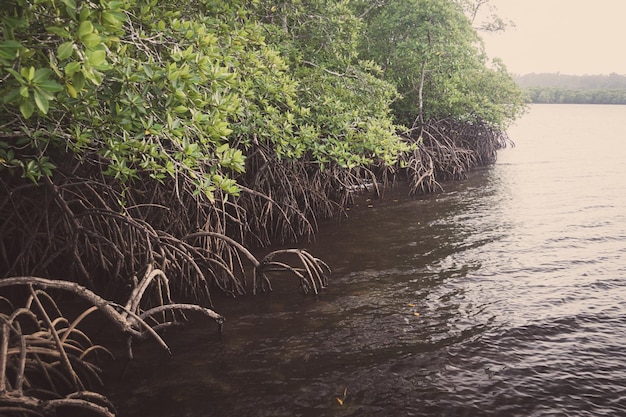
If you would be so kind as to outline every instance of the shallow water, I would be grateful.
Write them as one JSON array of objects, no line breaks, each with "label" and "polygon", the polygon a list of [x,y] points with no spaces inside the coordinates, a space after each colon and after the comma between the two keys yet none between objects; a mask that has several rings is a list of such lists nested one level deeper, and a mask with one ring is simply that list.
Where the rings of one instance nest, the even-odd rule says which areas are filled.
[{"label": "shallow water", "polygon": [[459,416],[623,415],[626,411],[626,203],[624,181],[626,177],[626,106],[537,105],[508,132],[518,146],[502,151],[496,165],[474,172],[467,181],[445,185],[445,192],[416,199],[390,194],[382,201],[372,201],[373,208],[353,211],[349,221],[325,226],[310,250],[333,268],[330,287],[319,297],[300,295],[295,281],[274,280],[275,293],[233,300],[216,299],[216,309],[228,318],[221,338],[201,318],[183,330],[167,336],[175,355],[168,357],[151,345],[140,346],[123,379],[114,378],[106,384],[109,395],[123,416]]}]

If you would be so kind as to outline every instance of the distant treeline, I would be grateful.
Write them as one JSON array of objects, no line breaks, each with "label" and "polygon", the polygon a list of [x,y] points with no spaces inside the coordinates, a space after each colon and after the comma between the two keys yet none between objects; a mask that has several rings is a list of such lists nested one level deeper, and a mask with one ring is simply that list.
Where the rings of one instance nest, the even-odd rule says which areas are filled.
[{"label": "distant treeline", "polygon": [[532,73],[516,77],[516,82],[523,88],[532,103],[569,103],[602,104],[626,104],[626,76],[613,73],[606,75],[569,75],[557,73]]}]

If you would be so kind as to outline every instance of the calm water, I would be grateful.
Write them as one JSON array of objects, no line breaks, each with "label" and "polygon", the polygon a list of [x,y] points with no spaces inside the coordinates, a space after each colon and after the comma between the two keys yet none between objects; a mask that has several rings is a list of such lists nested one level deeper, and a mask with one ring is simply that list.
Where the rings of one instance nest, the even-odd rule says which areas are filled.
[{"label": "calm water", "polygon": [[[222,338],[202,320],[169,337],[174,354],[171,359],[150,345],[140,346],[123,380],[110,381],[107,390],[123,416],[440,416],[614,416],[626,414],[626,125],[626,106],[537,105],[509,131],[518,146],[501,152],[497,165],[474,173],[469,180],[446,186],[446,192],[415,200],[391,195],[368,210],[355,211],[348,222],[327,227],[309,249],[330,264],[334,271],[328,291],[318,298],[300,295],[293,281],[277,282],[274,294],[216,301],[216,309],[228,317]],[[335,399],[347,390],[343,406]]]}]

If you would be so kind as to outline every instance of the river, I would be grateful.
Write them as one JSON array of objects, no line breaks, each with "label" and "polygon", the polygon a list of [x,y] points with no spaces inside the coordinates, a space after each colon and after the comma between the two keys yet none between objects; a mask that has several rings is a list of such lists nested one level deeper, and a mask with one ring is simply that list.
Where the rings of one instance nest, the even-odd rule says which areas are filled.
[{"label": "river", "polygon": [[348,221],[324,226],[309,250],[333,268],[330,287],[319,297],[300,295],[295,280],[274,280],[275,293],[232,300],[216,299],[216,309],[228,318],[221,337],[201,319],[169,337],[174,356],[169,357],[150,344],[140,346],[123,378],[108,382],[106,389],[122,416],[311,416],[613,416],[626,414],[626,133],[626,106],[574,105],[532,105],[530,112],[508,130],[517,147],[501,151],[496,165],[475,171],[466,181],[445,184],[445,192],[411,199],[388,192],[384,200],[367,202],[373,207],[353,211]]}]

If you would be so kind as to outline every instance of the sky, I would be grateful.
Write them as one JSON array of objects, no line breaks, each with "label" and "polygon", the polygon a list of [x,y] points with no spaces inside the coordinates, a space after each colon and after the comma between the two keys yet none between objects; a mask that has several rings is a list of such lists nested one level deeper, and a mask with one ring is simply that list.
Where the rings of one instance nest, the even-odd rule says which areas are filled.
[{"label": "sky", "polygon": [[482,33],[488,55],[492,58],[497,57],[501,58],[511,73],[520,75],[533,72],[538,73],[545,72],[577,75],[590,74],[608,74],[613,72],[626,75],[626,0],[489,0],[500,17],[514,22],[515,27],[510,27],[504,32],[494,34]]}]

